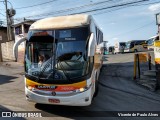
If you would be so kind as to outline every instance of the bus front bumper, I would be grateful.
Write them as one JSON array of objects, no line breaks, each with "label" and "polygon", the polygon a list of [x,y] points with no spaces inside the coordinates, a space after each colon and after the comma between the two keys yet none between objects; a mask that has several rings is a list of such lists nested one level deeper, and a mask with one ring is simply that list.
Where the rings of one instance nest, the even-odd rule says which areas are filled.
[{"label": "bus front bumper", "polygon": [[48,104],[62,105],[77,106],[87,106],[91,104],[92,98],[92,87],[91,87],[87,90],[83,92],[70,96],[51,96],[41,95],[33,92],[29,90],[25,87],[25,89],[26,99],[31,102],[39,103]]}]

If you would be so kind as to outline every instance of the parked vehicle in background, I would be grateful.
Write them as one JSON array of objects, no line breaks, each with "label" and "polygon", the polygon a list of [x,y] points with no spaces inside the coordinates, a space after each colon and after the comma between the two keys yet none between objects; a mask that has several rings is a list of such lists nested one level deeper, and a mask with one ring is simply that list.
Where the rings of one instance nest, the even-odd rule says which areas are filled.
[{"label": "parked vehicle in background", "polygon": [[155,41],[159,40],[159,36],[157,35],[155,36],[154,36],[150,38],[147,40],[146,41],[148,50],[154,50],[154,41]]},{"label": "parked vehicle in background", "polygon": [[103,53],[104,55],[108,54],[108,52],[107,47],[103,47]]},{"label": "parked vehicle in background", "polygon": [[147,51],[148,49],[147,50],[147,45],[146,40],[130,40],[132,41],[128,41],[126,44],[126,48],[125,46],[124,52],[138,52]]},{"label": "parked vehicle in background", "polygon": [[125,45],[126,47],[126,42],[116,42],[114,48],[114,54],[121,53],[125,52],[124,51]]},{"label": "parked vehicle in background", "polygon": [[109,53],[110,54],[114,54],[114,46],[110,46],[108,49]]}]

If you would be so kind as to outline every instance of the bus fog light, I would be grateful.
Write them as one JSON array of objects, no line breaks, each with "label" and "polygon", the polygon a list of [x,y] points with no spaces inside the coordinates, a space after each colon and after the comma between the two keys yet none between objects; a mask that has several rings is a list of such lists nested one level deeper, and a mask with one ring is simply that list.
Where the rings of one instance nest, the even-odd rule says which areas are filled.
[{"label": "bus fog light", "polygon": [[26,98],[29,98],[28,94],[27,96],[26,94]]},{"label": "bus fog light", "polygon": [[85,102],[89,101],[89,97],[86,97],[85,100]]}]

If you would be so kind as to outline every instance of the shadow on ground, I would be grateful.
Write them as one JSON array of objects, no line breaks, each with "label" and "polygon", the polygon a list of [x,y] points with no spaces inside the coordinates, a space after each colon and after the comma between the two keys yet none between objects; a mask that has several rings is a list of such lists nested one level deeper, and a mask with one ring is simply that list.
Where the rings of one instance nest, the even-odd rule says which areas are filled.
[{"label": "shadow on ground", "polygon": [[91,114],[94,112],[87,109],[89,106],[88,107],[80,106],[67,106],[59,105],[55,105],[41,104],[37,103],[36,105],[35,103],[35,107],[40,110],[42,110],[44,115],[48,117],[48,116],[55,117],[67,117],[71,118],[80,117],[90,117],[95,116],[95,114]]},{"label": "shadow on ground", "polygon": [[14,82],[11,80],[18,78],[18,77],[13,76],[1,75],[0,76],[0,85],[7,83]]}]

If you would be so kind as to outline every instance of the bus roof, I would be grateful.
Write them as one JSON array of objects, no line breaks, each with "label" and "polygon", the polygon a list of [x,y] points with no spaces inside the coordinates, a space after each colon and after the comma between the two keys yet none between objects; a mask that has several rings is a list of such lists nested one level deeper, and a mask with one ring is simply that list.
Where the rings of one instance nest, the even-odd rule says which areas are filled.
[{"label": "bus roof", "polygon": [[42,19],[37,21],[31,25],[30,30],[38,30],[53,29],[58,29],[69,28],[73,27],[82,26],[89,24],[89,22],[91,18],[91,16],[86,14],[76,14],[78,15],[74,15],[64,16],[54,17]]},{"label": "bus roof", "polygon": [[132,42],[143,41],[147,41],[145,40],[131,40],[126,42]]},{"label": "bus roof", "polygon": [[150,39],[158,37],[158,35],[156,35],[149,38]]}]

